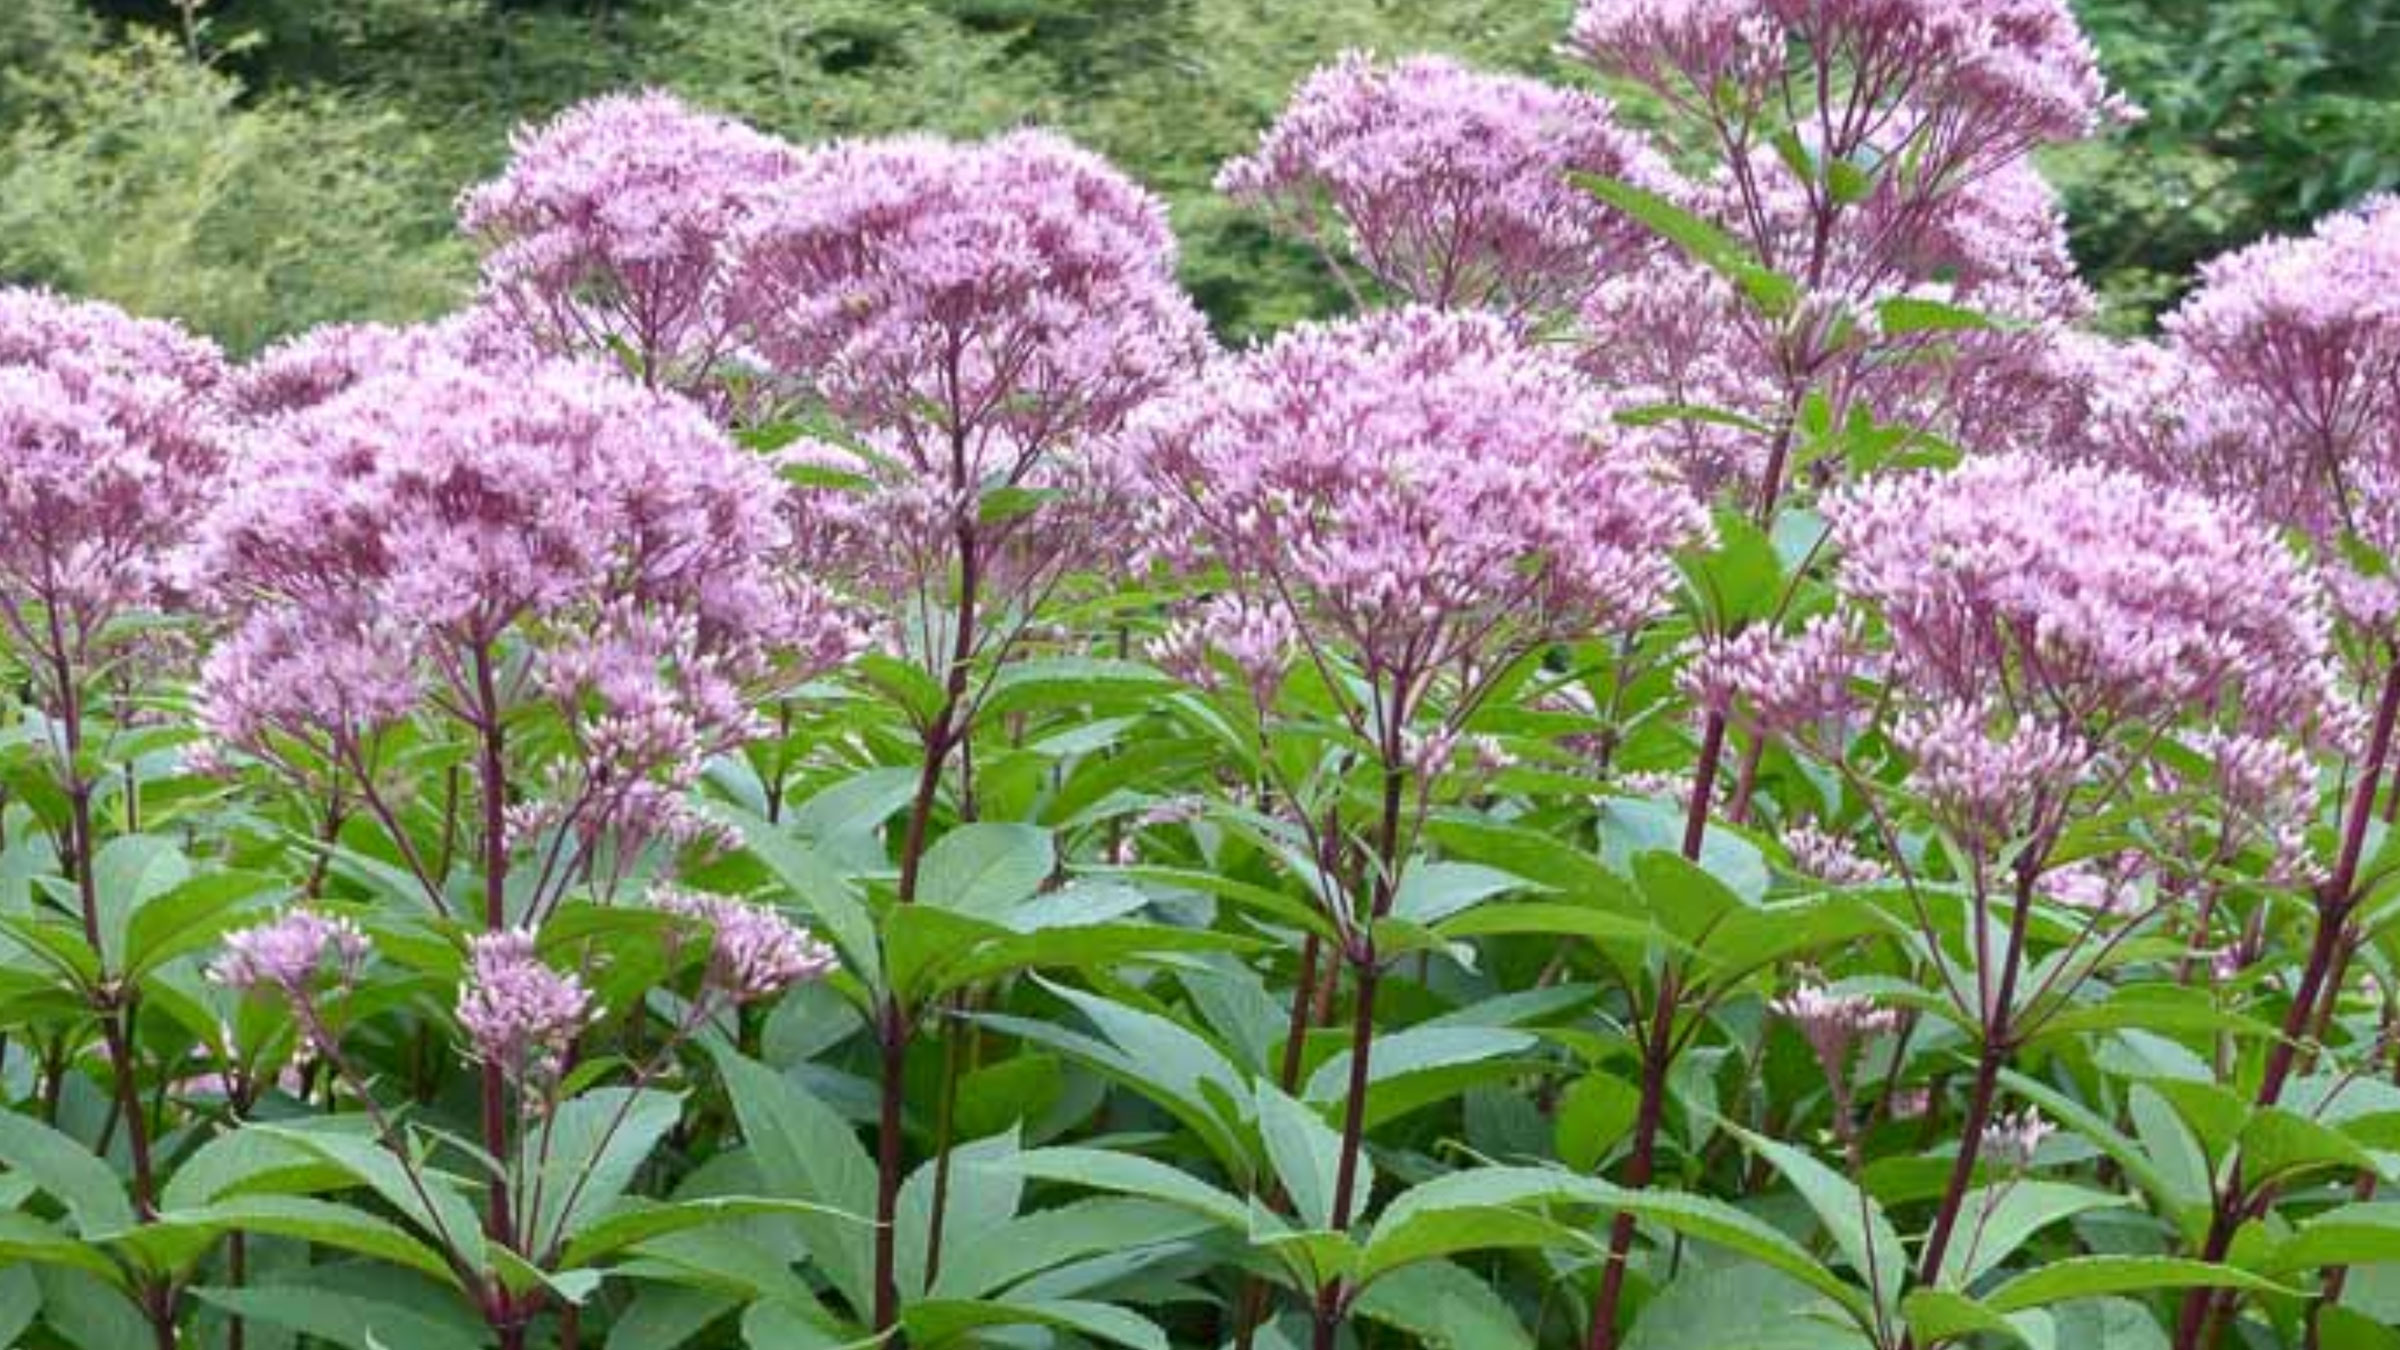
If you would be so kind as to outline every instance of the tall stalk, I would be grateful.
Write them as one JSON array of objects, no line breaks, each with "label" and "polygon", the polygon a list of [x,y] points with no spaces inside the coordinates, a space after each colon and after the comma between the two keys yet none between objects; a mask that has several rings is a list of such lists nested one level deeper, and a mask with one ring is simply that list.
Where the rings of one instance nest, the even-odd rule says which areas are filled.
[{"label": "tall stalk", "polygon": [[[84,774],[85,710],[64,629],[53,606],[48,614],[49,657],[56,688],[63,762],[61,769],[70,815],[66,854],[75,879],[83,935],[96,960],[102,951],[101,905],[96,876],[97,842],[91,806],[93,782]],[[132,1197],[136,1211],[145,1220],[155,1216],[157,1191],[148,1111],[140,1095],[133,1032],[136,1002],[132,988],[106,980],[91,995],[108,1062],[115,1115],[124,1122],[132,1170]],[[178,1294],[170,1282],[144,1286],[137,1300],[159,1350],[173,1350],[178,1343]]]},{"label": "tall stalk", "polygon": [[1918,1283],[1931,1286],[1940,1274],[1980,1157],[1984,1134],[1992,1119],[1999,1075],[2013,1053],[2016,1032],[2012,1011],[2023,962],[2040,863],[2036,852],[2023,854],[2015,868],[2009,928],[1999,966],[1999,978],[1984,1009],[1976,1071],[1956,1155],[1920,1256]]},{"label": "tall stalk", "polygon": [[[914,904],[935,805],[950,752],[965,741],[971,660],[975,649],[982,560],[976,521],[966,517],[953,528],[961,581],[952,644],[945,677],[943,703],[925,730],[917,787],[912,801],[898,864],[897,904]],[[873,1326],[877,1333],[890,1333],[899,1319],[896,1218],[904,1165],[905,1061],[912,1034],[911,1012],[888,990],[878,1000],[875,1022],[880,1058],[878,1170]],[[953,490],[965,492],[967,467],[965,435],[952,433]],[[928,1246],[939,1242],[943,1218],[938,1211],[929,1217]]]},{"label": "tall stalk", "polygon": [[[2309,953],[2278,1038],[2271,1044],[2253,1104],[2258,1108],[2277,1106],[2295,1065],[2299,1042],[2316,1022],[2321,1001],[2328,1004],[2340,995],[2334,974],[2342,962],[2348,925],[2358,903],[2358,874],[2400,711],[2400,659],[2395,659],[2386,671],[2365,754],[2350,801],[2335,865],[2315,892],[2316,915]],[[2212,1262],[2223,1260],[2252,1200],[2237,1159],[2217,1197],[2200,1258]],[[2198,1350],[2230,1300],[2211,1290],[2195,1289],[2184,1296],[2178,1316],[2174,1350]]]},{"label": "tall stalk", "polygon": [[[506,829],[507,783],[505,730],[489,644],[481,644],[472,655],[479,748],[477,769],[482,810],[483,921],[486,933],[507,928],[507,881],[509,853]],[[511,1189],[506,1174],[510,1150],[507,1085],[503,1065],[488,1057],[480,1067],[480,1123],[484,1150],[495,1162],[484,1219],[485,1234],[496,1246],[514,1252],[517,1247]],[[486,1314],[504,1350],[523,1350],[525,1333],[516,1299],[496,1282],[488,1289]]]},{"label": "tall stalk", "polygon": [[[1397,711],[1384,731],[1381,805],[1374,842],[1369,916],[1365,924],[1351,926],[1342,950],[1353,971],[1354,1006],[1347,1091],[1329,1228],[1346,1232],[1354,1218],[1354,1195],[1364,1134],[1366,1101],[1369,1090],[1376,996],[1382,975],[1372,927],[1387,916],[1396,895],[1405,779]],[[1321,1290],[1315,1307],[1314,1350],[1332,1350],[1347,1312],[1352,1291],[1338,1281]]]}]

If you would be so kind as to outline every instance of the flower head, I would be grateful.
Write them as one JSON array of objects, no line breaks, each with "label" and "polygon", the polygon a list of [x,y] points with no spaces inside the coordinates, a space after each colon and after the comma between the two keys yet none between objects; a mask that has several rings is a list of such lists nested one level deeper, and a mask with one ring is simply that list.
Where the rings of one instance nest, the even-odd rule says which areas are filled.
[{"label": "flower head", "polygon": [[1264,209],[1279,226],[1331,248],[1345,245],[1364,269],[1401,298],[1438,307],[1481,305],[1520,315],[1563,307],[1640,245],[1636,226],[1569,181],[1572,172],[1650,183],[1668,176],[1663,162],[1638,136],[1619,125],[1606,100],[1521,77],[1483,74],[1439,56],[1414,56],[1386,63],[1352,52],[1309,76],[1253,153],[1226,164],[1217,186],[1241,203]]},{"label": "flower head", "polygon": [[234,373],[229,400],[237,414],[255,420],[313,408],[364,381],[448,359],[490,366],[529,361],[536,355],[522,333],[496,323],[488,311],[472,310],[431,323],[405,326],[370,322],[325,324],[275,343]]},{"label": "flower head", "polygon": [[651,91],[591,99],[513,137],[511,162],[499,178],[465,192],[458,205],[462,227],[483,245],[484,305],[507,317],[546,350],[603,354],[619,346],[633,355],[646,382],[724,401],[720,367],[738,343],[726,292],[730,242],[751,213],[798,165],[796,149],[734,121],[694,110],[667,92]]},{"label": "flower head", "polygon": [[2158,487],[2127,474],[2006,456],[1970,462],[1953,472],[1889,477],[1848,489],[1828,502],[1846,591],[1876,601],[1888,625],[1900,677],[1914,687],[1954,701],[1979,701],[2000,690],[2036,694],[2066,720],[2149,716],[2211,703],[2238,690],[2250,718],[2266,725],[2319,715],[2329,700],[2325,680],[2327,622],[2304,570],[2275,537],[2200,495]]},{"label": "flower head", "polygon": [[590,994],[576,977],[553,970],[539,959],[533,933],[520,927],[478,935],[470,941],[468,979],[461,989],[455,1014],[476,1060],[499,1066],[512,1081],[556,1077],[568,1049],[595,1014]]},{"label": "flower head", "polygon": [[313,996],[321,980],[328,976],[341,986],[354,984],[372,949],[366,935],[349,919],[297,907],[271,922],[229,934],[221,953],[205,971],[212,982],[244,993],[272,988],[295,1000]]},{"label": "flower head", "polygon": [[1851,1050],[1861,1040],[1890,1031],[1897,1023],[1894,1014],[1861,996],[1835,993],[1819,985],[1804,985],[1771,1001],[1772,1010],[1793,1023],[1810,1045],[1829,1076],[1846,1074]]},{"label": "flower head", "polygon": [[2056,1129],[2036,1108],[2028,1107],[2014,1113],[2004,1113],[1991,1120],[1984,1129],[1981,1141],[1982,1155],[1994,1165],[2020,1172],[2030,1166],[2041,1144]]},{"label": "flower head", "polygon": [[[653,823],[629,818],[666,801],[654,788],[687,781],[707,757],[753,734],[758,724],[743,693],[770,675],[814,669],[851,649],[855,626],[816,589],[793,550],[772,469],[732,444],[694,405],[589,364],[550,360],[483,366],[440,349],[362,379],[333,397],[257,424],[241,482],[208,520],[194,570],[233,629],[202,675],[202,723],[220,740],[273,758],[284,737],[337,749],[410,714],[477,708],[493,697],[546,695],[574,731],[566,793],[585,795],[574,815],[586,828]],[[523,664],[490,690],[475,674],[506,642]]]},{"label": "flower head", "polygon": [[2210,499],[2115,471],[2002,456],[1969,462],[1953,472],[1890,477],[1850,487],[1828,501],[1844,592],[1875,605],[1891,638],[1884,672],[1901,708],[1893,739],[1916,759],[1916,783],[1957,828],[1984,842],[2032,832],[2051,822],[2110,738],[2196,716],[2264,734],[2303,734],[2335,717],[2327,620],[2306,572],[2271,532],[2244,522]]},{"label": "flower head", "polygon": [[1162,205],[1101,159],[1048,132],[1020,131],[977,145],[920,137],[837,143],[812,151],[763,204],[744,232],[733,304],[781,375],[804,382],[858,431],[887,440],[911,468],[964,489],[994,477],[1020,483],[1044,455],[1101,434],[1196,360],[1205,347],[1200,319],[1173,280],[1174,246]]},{"label": "flower head", "polygon": [[1815,147],[1820,155],[1843,160],[1910,154],[1926,182],[1974,176],[2043,142],[2079,139],[2118,109],[2102,83],[2094,51],[2063,0],[1581,0],[1569,47],[1603,69],[1641,81],[1679,104],[1697,104],[1733,123],[1768,106],[1817,108],[1810,84],[1825,72],[1829,109],[1847,114],[1824,120],[1828,143]]},{"label": "flower head", "polygon": [[1852,684],[1867,666],[1866,644],[1850,614],[1828,614],[1813,618],[1796,633],[1784,634],[1768,626],[1752,627],[1730,638],[1709,642],[1689,669],[1685,681],[1696,702],[1714,711],[1738,715],[1747,723],[1775,734],[1838,742],[1842,728],[1860,709]]},{"label": "flower head", "polygon": [[1802,823],[1785,831],[1782,841],[1789,855],[1792,868],[1803,875],[1838,886],[1857,885],[1874,881],[1885,875],[1882,868],[1859,852],[1851,840],[1812,823]]},{"label": "flower head", "polygon": [[722,896],[662,888],[652,891],[651,904],[667,913],[707,925],[711,939],[707,984],[736,1004],[773,998],[794,984],[818,978],[835,968],[839,960],[832,949],[773,910]]},{"label": "flower head", "polygon": [[1375,681],[1408,684],[1445,667],[1481,668],[1520,645],[1637,622],[1655,609],[1669,584],[1671,550],[1706,530],[1699,507],[1650,460],[1607,447],[1602,409],[1565,359],[1521,343],[1497,317],[1411,307],[1329,327],[1304,326],[1251,353],[1229,358],[1146,415],[1130,439],[1158,492],[1146,529],[1156,548],[1181,567],[1221,564],[1253,601],[1279,607],[1309,643],[1338,649]]},{"label": "flower head", "polygon": [[[2322,220],[2309,236],[2268,239],[2205,264],[2199,288],[2163,322],[2173,354],[2195,373],[2180,404],[2184,454],[2162,467],[2183,480],[2235,497],[2274,522],[2311,533],[2330,557],[2345,535],[2389,555],[2400,549],[2400,267],[2400,198],[2385,197]],[[2344,610],[2381,627],[2394,610],[2387,586],[2348,576]]]},{"label": "flower head", "polygon": [[155,601],[168,579],[168,562],[218,489],[226,455],[221,399],[225,367],[216,348],[168,323],[135,318],[105,303],[68,301],[41,290],[0,289],[0,644],[28,648],[39,656],[27,662],[37,684],[61,663],[78,670],[94,665],[103,633],[117,614]]}]

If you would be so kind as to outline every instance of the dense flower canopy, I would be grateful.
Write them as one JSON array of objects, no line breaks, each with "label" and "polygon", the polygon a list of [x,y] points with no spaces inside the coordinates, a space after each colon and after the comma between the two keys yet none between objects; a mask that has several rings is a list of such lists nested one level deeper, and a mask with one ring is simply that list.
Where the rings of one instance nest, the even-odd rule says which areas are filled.
[{"label": "dense flower canopy", "polygon": [[2159,728],[2196,712],[2246,736],[2300,735],[2345,715],[2331,681],[2329,623],[2310,575],[2271,532],[2243,520],[2205,496],[2100,467],[2056,467],[2020,455],[1974,460],[1949,473],[1891,476],[1847,488],[1827,501],[1845,594],[1871,603],[1889,635],[1880,673],[1903,701],[1898,739],[1916,755],[1918,784],[1978,833],[2024,833],[2032,816],[2054,820],[2060,797],[2113,736]]},{"label": "dense flower canopy", "polygon": [[391,375],[427,363],[447,360],[479,364],[524,363],[538,355],[525,333],[487,309],[474,309],[430,323],[403,326],[374,322],[326,324],[270,346],[233,371],[229,401],[236,415],[253,421],[313,407],[372,377]]},{"label": "dense flower canopy", "polygon": [[835,144],[812,152],[760,209],[743,237],[734,309],[752,328],[758,348],[783,376],[806,384],[859,431],[890,446],[915,471],[961,487],[991,478],[1020,482],[1045,454],[1106,430],[1199,357],[1205,338],[1196,312],[1173,281],[1174,245],[1161,204],[1101,159],[1048,132],[1023,131],[974,145],[920,137]]},{"label": "dense flower canopy", "polygon": [[154,598],[169,559],[215,491],[226,454],[222,401],[225,371],[217,349],[168,323],[134,318],[107,304],[71,301],[35,290],[0,290],[0,622],[0,638],[43,654],[36,676],[61,658],[81,665],[109,617]]},{"label": "dense flower canopy", "polygon": [[755,730],[746,684],[777,668],[815,669],[848,650],[846,621],[792,566],[777,480],[762,461],[737,449],[692,405],[594,366],[560,361],[478,367],[437,351],[366,378],[320,404],[261,424],[247,445],[243,480],[206,523],[196,569],[235,628],[209,661],[202,685],[203,720],[224,741],[270,754],[281,735],[342,746],[422,706],[472,711],[491,703],[502,641],[524,642],[532,658],[499,694],[543,694],[566,708],[590,759],[615,766],[614,805],[632,806],[644,775],[695,773],[703,756]]},{"label": "dense flower canopy", "polygon": [[1628,625],[1653,612],[1669,583],[1669,550],[1705,532],[1700,508],[1648,457],[1609,450],[1606,409],[1562,355],[1522,343],[1494,316],[1409,308],[1336,325],[1298,328],[1255,351],[1228,357],[1144,418],[1131,437],[1158,491],[1151,533],[1161,548],[1187,567],[1219,562],[1258,600],[1279,606],[1299,629],[1324,633],[1376,678],[1417,679],[1448,664],[1494,657],[1511,643]]},{"label": "dense flower canopy", "polygon": [[1429,1342],[1602,1350],[1708,1337],[1924,1350],[2009,1328],[2189,1349],[2366,1344],[2344,1273],[2392,1250],[2337,1203],[2383,1184],[2399,997],[2380,946],[2399,808],[2400,202],[2379,202],[2219,262],[2158,340],[2100,337],[2033,149],[2086,131],[2108,102],[2061,0],[1584,0],[1577,48],[1662,93],[1673,173],[1597,99],[1432,58],[1345,58],[1313,77],[1224,186],[1333,255],[1359,312],[1218,351],[1180,288],[1160,201],[1055,134],[785,145],[653,93],[568,110],[461,206],[489,250],[480,302],[434,324],[321,328],[235,367],[172,328],[30,292],[0,292],[0,1337],[74,1350],[359,1333],[519,1350],[635,1341],[1347,1346]]},{"label": "dense flower canopy", "polygon": [[[2400,199],[2384,198],[2326,219],[2309,236],[2268,239],[2209,263],[2194,294],[2164,321],[2171,353],[2192,372],[2180,408],[2178,473],[2227,493],[2272,521],[2308,532],[2335,557],[2345,534],[2389,556],[2400,544]],[[2372,626],[2385,626],[2400,605],[2380,576],[2340,578],[2347,612]]]},{"label": "dense flower canopy", "polygon": [[1237,201],[1261,208],[1282,227],[1330,249],[1344,248],[1382,285],[1405,299],[1440,307],[1469,304],[1534,315],[1571,305],[1575,297],[1640,252],[1640,229],[1568,180],[1576,173],[1661,185],[1671,177],[1663,161],[1639,136],[1620,125],[1606,100],[1520,77],[1480,73],[1438,56],[1414,56],[1386,63],[1355,52],[1309,76],[1255,151],[1222,167],[1217,186]]},{"label": "dense flower canopy", "polygon": [[[1913,156],[1923,184],[1947,186],[2009,163],[2037,144],[2087,136],[2111,106],[2092,47],[2062,0],[1582,0],[1569,46],[1604,69],[1638,79],[1680,106],[1703,108],[1709,118],[1748,129],[1770,109],[1814,107],[1818,153],[1835,158]],[[1785,100],[1794,88],[1820,88],[1824,99]]]},{"label": "dense flower canopy", "polygon": [[506,172],[460,197],[461,226],[483,245],[484,301],[549,350],[631,354],[647,383],[695,392],[722,391],[719,368],[738,343],[725,290],[731,242],[742,223],[798,165],[797,150],[735,121],[694,110],[672,95],[655,91],[579,103],[545,126],[518,134]]}]

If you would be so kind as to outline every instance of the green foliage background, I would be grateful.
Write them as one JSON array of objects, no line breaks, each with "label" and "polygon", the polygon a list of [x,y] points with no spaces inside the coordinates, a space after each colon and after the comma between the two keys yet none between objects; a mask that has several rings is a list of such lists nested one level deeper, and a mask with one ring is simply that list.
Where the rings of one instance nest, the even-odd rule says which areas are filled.
[{"label": "green foliage background", "polygon": [[[471,262],[449,229],[452,197],[501,163],[510,127],[602,90],[655,83],[798,140],[918,128],[968,135],[1023,122],[1055,124],[1107,153],[1167,196],[1186,247],[1185,278],[1228,337],[1269,329],[1335,303],[1305,259],[1215,200],[1207,185],[1218,161],[1246,146],[1304,72],[1343,48],[1449,51],[1486,65],[1584,79],[1554,53],[1573,0],[9,0],[0,40],[0,272],[186,319],[242,351],[325,318],[422,316],[452,305],[471,283]],[[2077,0],[2114,80],[2149,112],[2143,123],[2049,164],[2071,203],[2077,248],[2120,328],[2138,328],[2179,292],[2197,262],[2225,247],[2305,220],[2400,179],[2400,0]]]}]

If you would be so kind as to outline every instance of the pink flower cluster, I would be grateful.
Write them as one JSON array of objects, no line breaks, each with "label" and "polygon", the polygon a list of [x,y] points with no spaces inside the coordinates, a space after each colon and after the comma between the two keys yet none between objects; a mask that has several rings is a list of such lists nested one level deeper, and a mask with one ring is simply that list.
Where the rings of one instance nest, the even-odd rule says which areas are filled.
[{"label": "pink flower cluster", "polygon": [[158,599],[169,561],[217,489],[226,454],[222,401],[225,371],[217,349],[170,324],[135,318],[106,303],[69,301],[34,289],[0,289],[0,640],[28,651],[35,680],[48,681],[60,661],[78,669],[91,664],[110,618]]},{"label": "pink flower cluster", "polygon": [[1813,618],[1795,633],[1786,634],[1769,625],[1753,626],[1730,638],[1709,642],[1686,670],[1685,687],[1697,704],[1773,735],[1794,737],[1818,747],[1839,748],[1849,724],[1860,719],[1860,700],[1852,687],[1870,664],[1867,644],[1853,614],[1829,614]]},{"label": "pink flower cluster", "polygon": [[1098,157],[1049,132],[1022,131],[972,146],[923,137],[834,144],[815,151],[759,204],[741,240],[732,314],[747,324],[759,349],[784,375],[806,381],[852,428],[901,456],[909,471],[961,491],[989,479],[1021,484],[1043,456],[1102,433],[1201,356],[1205,338],[1197,313],[1174,282],[1174,244],[1161,203]]},{"label": "pink flower cluster", "polygon": [[1842,553],[1840,582],[1848,596],[1873,602],[1891,638],[1884,671],[1904,713],[1895,734],[1917,759],[1919,783],[1977,833],[2016,833],[2066,789],[2107,736],[2196,714],[2262,733],[2299,734],[2336,716],[2329,667],[2329,626],[2309,575],[2274,535],[2195,493],[2160,487],[2123,472],[2004,456],[1972,461],[1951,473],[1896,476],[1852,486],[1825,505]]},{"label": "pink flower cluster", "polygon": [[663,912],[706,925],[711,940],[706,986],[735,1005],[773,998],[794,984],[819,978],[838,966],[835,951],[773,910],[728,897],[659,887],[650,894],[651,904]]},{"label": "pink flower cluster", "polygon": [[[781,485],[763,462],[733,446],[695,406],[591,365],[551,361],[473,365],[436,346],[412,361],[359,378],[348,390],[263,423],[251,434],[243,477],[206,522],[195,569],[234,627],[206,664],[201,691],[202,722],[220,740],[272,757],[286,736],[339,751],[381,725],[428,708],[474,721],[530,692],[552,697],[578,731],[589,782],[609,785],[587,825],[646,798],[640,785],[661,775],[682,782],[708,755],[754,730],[745,690],[778,668],[814,669],[847,654],[854,642],[848,619],[799,573],[778,508]],[[500,670],[503,639],[530,658]]]},{"label": "pink flower cluster", "polygon": [[1569,47],[1603,69],[1642,82],[1675,104],[1743,134],[1754,134],[1767,115],[1810,108],[1817,153],[1839,160],[1911,158],[1921,181],[1939,191],[2020,156],[2038,144],[2085,137],[2116,107],[2104,88],[2093,49],[2063,0],[1583,0],[1577,11]]},{"label": "pink flower cluster", "polygon": [[1804,985],[1773,1000],[1770,1007],[1778,1015],[1793,1023],[1810,1045],[1828,1076],[1845,1075],[1851,1052],[1860,1041],[1892,1031],[1897,1026],[1897,1015],[1862,996],[1834,992],[1820,985]]},{"label": "pink flower cluster", "polygon": [[355,983],[371,952],[371,943],[354,922],[307,908],[294,908],[272,922],[236,932],[226,937],[222,951],[206,970],[207,977],[217,985],[243,992],[272,989],[295,1001],[314,997],[320,980],[328,976],[344,988]]},{"label": "pink flower cluster", "polygon": [[459,994],[455,1014],[475,1059],[499,1067],[507,1078],[518,1083],[556,1078],[566,1053],[596,1013],[590,993],[575,976],[555,971],[539,958],[533,933],[524,929],[506,929],[478,935],[470,939],[468,976]]},{"label": "pink flower cluster", "polygon": [[742,225],[799,164],[799,151],[736,121],[695,111],[670,94],[655,91],[590,100],[515,138],[512,159],[502,176],[461,195],[461,226],[483,245],[484,304],[506,315],[546,350],[603,355],[620,349],[634,358],[645,383],[721,399],[727,387],[722,368],[739,341],[726,291],[732,245]]},{"label": "pink flower cluster", "polygon": [[1521,77],[1479,73],[1439,56],[1414,56],[1387,63],[1354,52],[1311,74],[1253,153],[1226,164],[1218,177],[1218,189],[1327,251],[1344,246],[1376,281],[1405,300],[1441,307],[1483,306],[1522,316],[1571,309],[1576,296],[1641,252],[1646,234],[1568,180],[1576,172],[1659,186],[1672,177],[1655,151],[1618,123],[1607,101]]},{"label": "pink flower cluster", "polygon": [[1859,852],[1850,839],[1808,822],[1803,822],[1786,828],[1782,841],[1789,855],[1792,868],[1800,874],[1837,886],[1861,885],[1883,878],[1885,869]]},{"label": "pink flower cluster", "polygon": [[1171,561],[1190,569],[1222,564],[1251,601],[1275,605],[1313,642],[1335,644],[1376,683],[1408,685],[1445,666],[1476,665],[1522,643],[1634,624],[1655,610],[1671,580],[1670,551],[1706,531],[1702,510],[1650,460],[1608,446],[1604,410],[1563,356],[1524,344],[1494,315],[1407,308],[1328,327],[1301,327],[1252,352],[1228,358],[1144,416],[1130,439],[1158,494],[1144,529]]},{"label": "pink flower cluster", "polygon": [[[1793,181],[1771,153],[1760,152],[1749,176],[1692,190],[1693,204],[1803,283],[1794,312],[1783,317],[1762,315],[1722,276],[1663,246],[1632,270],[1607,277],[1587,292],[1578,315],[1583,365],[1635,419],[1633,434],[1680,466],[1704,490],[1760,477],[1771,439],[1783,433],[1803,393],[1820,393],[1836,411],[1865,408],[1886,424],[1917,428],[1977,451],[2047,448],[2051,409],[2074,387],[2051,353],[2092,309],[2093,298],[2075,274],[2056,195],[2028,163],[1998,166],[1972,188],[1929,200],[1880,192],[1859,203],[1818,202]],[[1995,320],[1986,326],[1901,329],[1883,322],[1883,307],[1921,302]]]},{"label": "pink flower cluster", "polygon": [[[2307,237],[2269,239],[2206,264],[2200,288],[2164,322],[2171,348],[2192,373],[2182,411],[2181,446],[2190,462],[2171,466],[2180,474],[2232,496],[2273,521],[2310,532],[2331,556],[2344,533],[2388,555],[2400,549],[2400,199],[2384,198],[2327,218]],[[2387,626],[2400,602],[2380,579],[2343,577],[2346,612],[2376,626]]]},{"label": "pink flower cluster", "polygon": [[1188,683],[1211,690],[1220,686],[1219,660],[1241,675],[1245,687],[1260,708],[1270,704],[1298,653],[1299,641],[1290,613],[1276,606],[1229,593],[1209,596],[1186,614],[1173,619],[1150,647],[1150,659]]},{"label": "pink flower cluster", "polygon": [[316,406],[370,377],[391,375],[446,359],[478,364],[513,364],[528,361],[536,355],[525,334],[489,310],[473,309],[431,323],[402,326],[370,322],[325,324],[274,344],[232,373],[231,402],[237,415],[254,422]]}]

